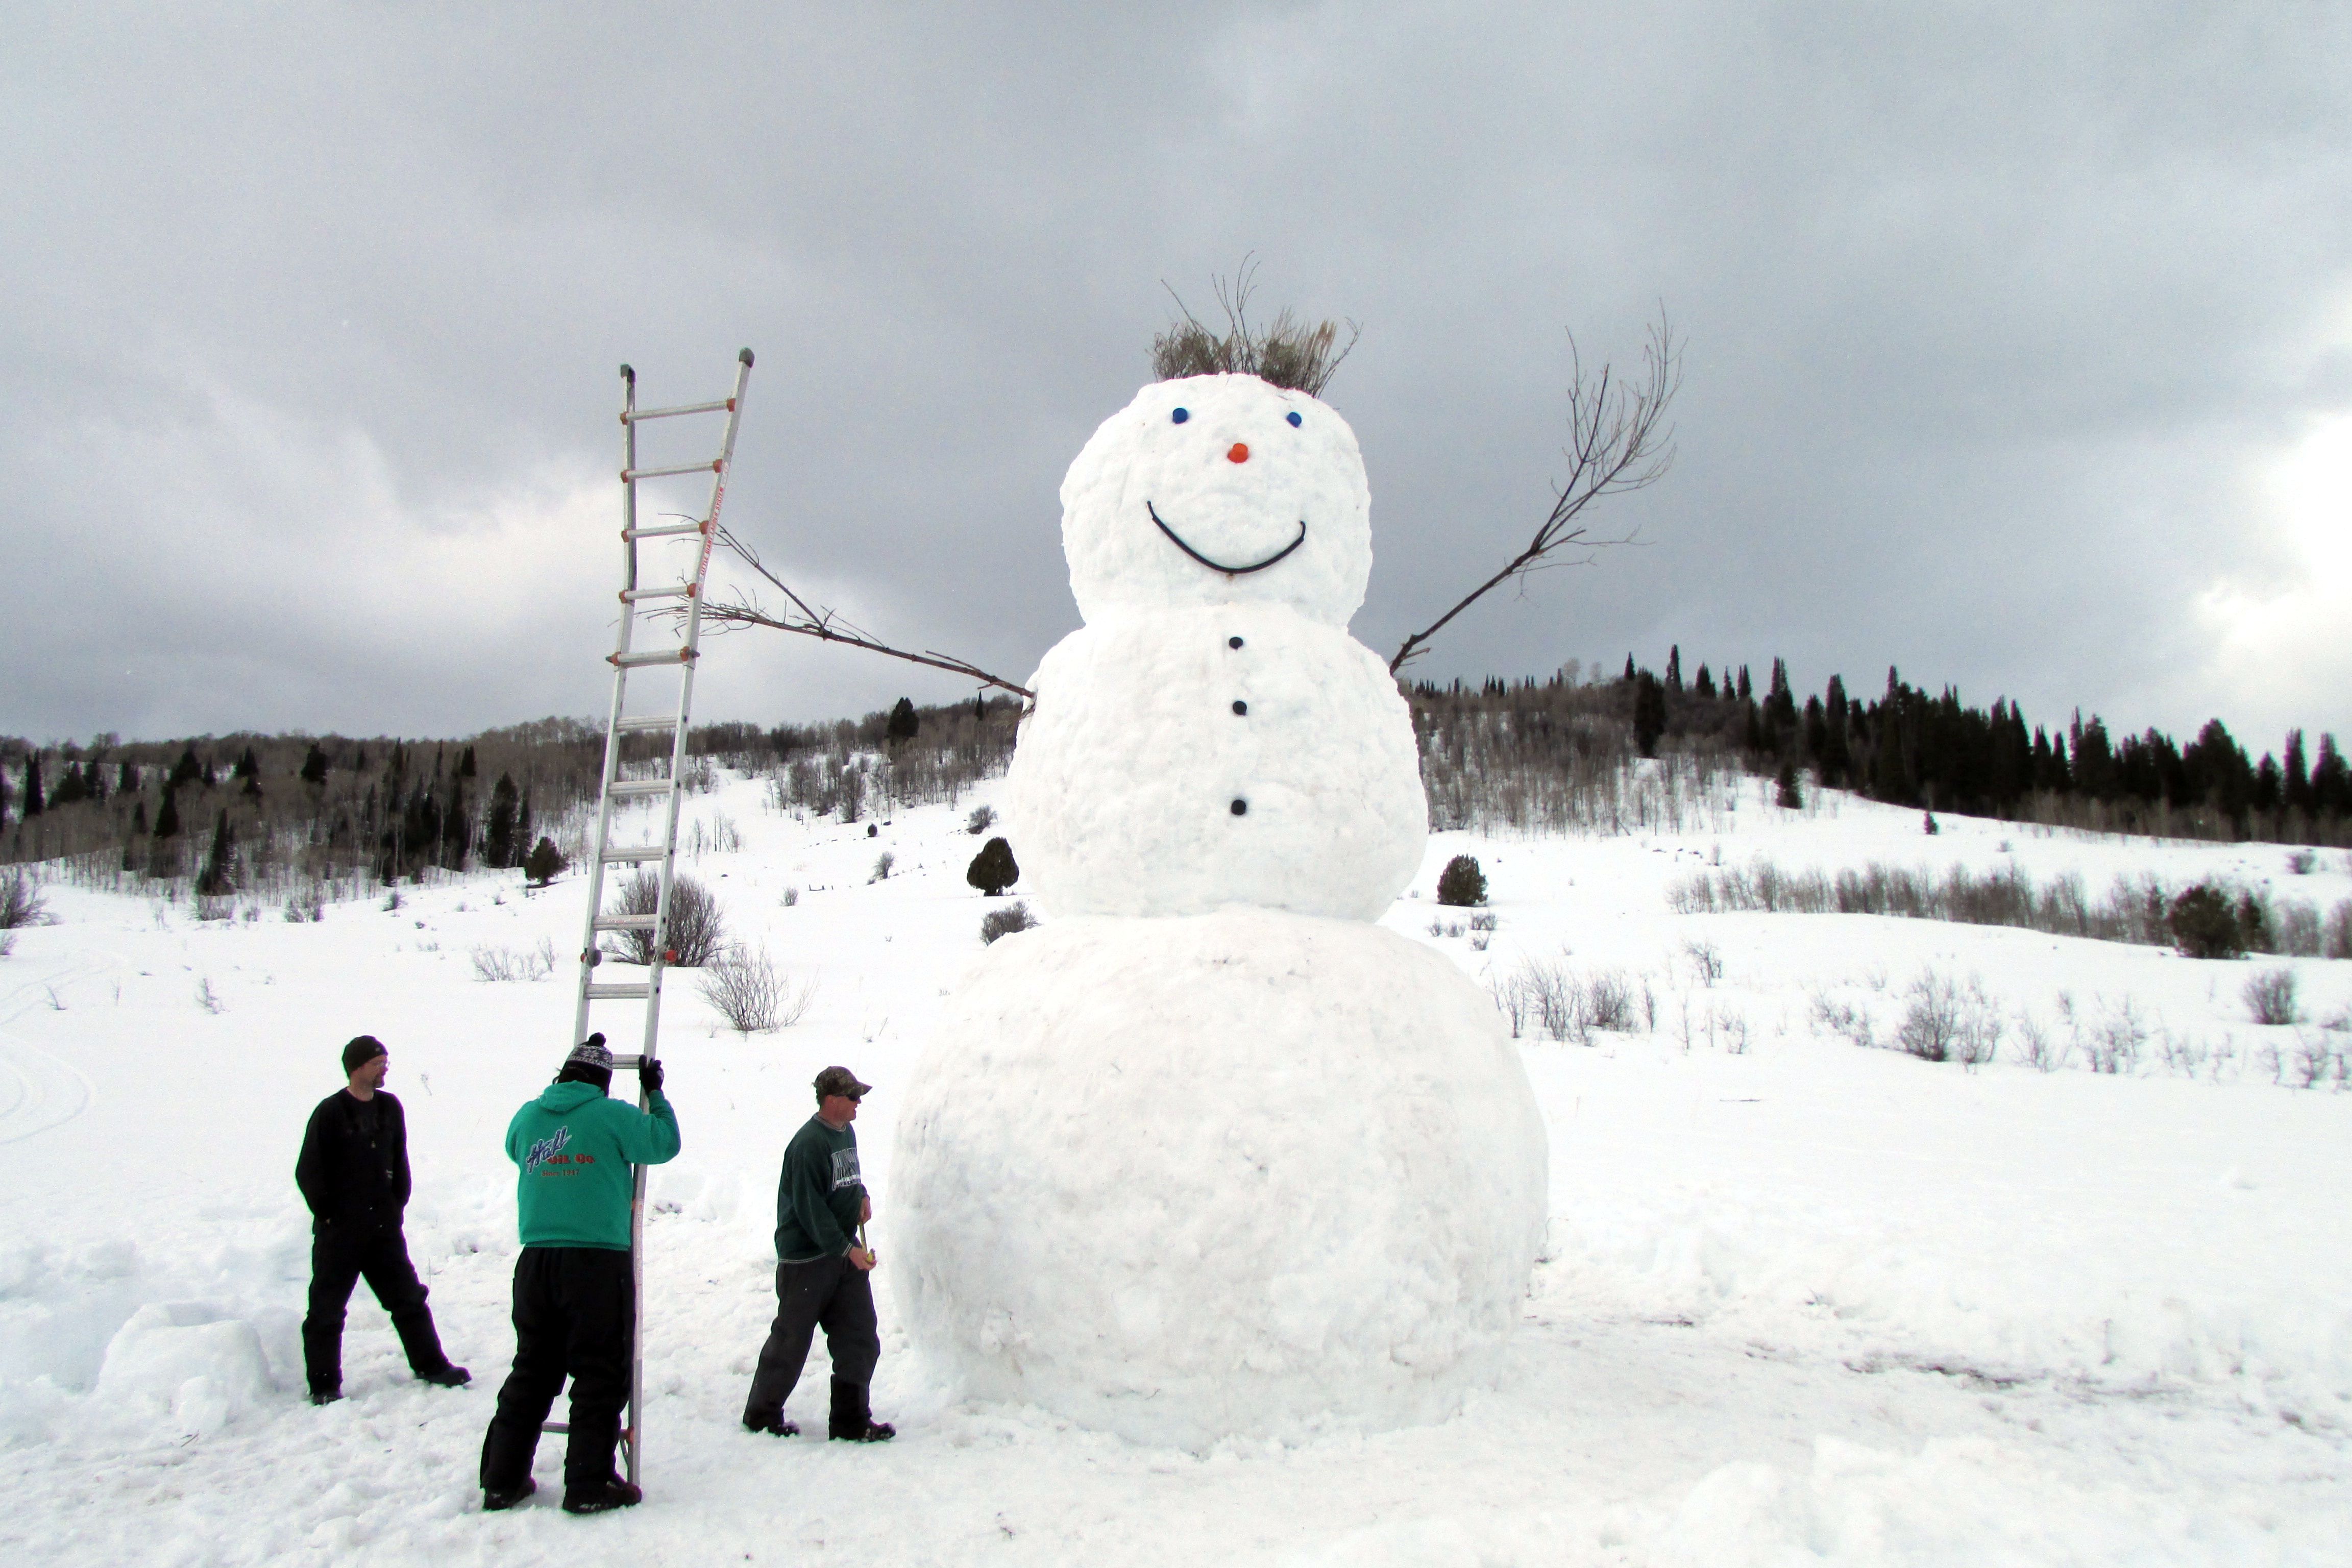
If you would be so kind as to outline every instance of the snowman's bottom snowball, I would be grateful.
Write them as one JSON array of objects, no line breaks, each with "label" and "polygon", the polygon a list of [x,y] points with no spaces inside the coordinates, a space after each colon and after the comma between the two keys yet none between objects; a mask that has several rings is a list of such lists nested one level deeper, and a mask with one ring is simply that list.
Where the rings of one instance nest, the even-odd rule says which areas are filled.
[{"label": "snowman's bottom snowball", "polygon": [[973,1397],[1030,1404],[1139,1441],[1197,1447],[1229,1435],[1281,1436],[1339,1427],[1370,1430],[1444,1418],[1491,1374],[1524,1296],[1546,1214],[1546,1132],[1517,1054],[1489,1001],[1443,956],[1377,926],[1243,909],[1192,918],[1076,918],[999,941],[960,988],[916,1074],[900,1117],[890,1196],[900,1259],[893,1283],[914,1341]]}]

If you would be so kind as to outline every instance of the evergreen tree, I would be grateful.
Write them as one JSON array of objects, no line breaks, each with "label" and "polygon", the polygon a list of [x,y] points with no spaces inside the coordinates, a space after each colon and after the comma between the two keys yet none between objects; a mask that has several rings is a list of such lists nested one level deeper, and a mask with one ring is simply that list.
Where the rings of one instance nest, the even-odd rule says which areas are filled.
[{"label": "evergreen tree", "polygon": [[234,839],[227,811],[224,806],[219,812],[215,833],[195,886],[197,894],[211,897],[226,896],[236,888]]},{"label": "evergreen tree", "polygon": [[984,723],[986,717],[986,700],[985,691],[975,693],[973,717],[976,724]]},{"label": "evergreen tree", "polygon": [[1665,727],[1666,718],[1664,689],[1656,678],[1642,670],[1636,677],[1633,719],[1637,746],[1642,757],[1655,757],[1658,742]]},{"label": "evergreen tree", "polygon": [[1633,682],[1637,678],[1637,671],[1633,655],[1629,652],[1622,675],[1621,679],[1627,682]]},{"label": "evergreen tree", "polygon": [[82,772],[84,790],[89,799],[95,803],[104,801],[108,795],[104,766],[96,759],[90,759],[83,763]]},{"label": "evergreen tree", "polygon": [[321,748],[314,742],[310,746],[299,772],[299,776],[306,784],[316,785],[324,784],[329,770],[329,761]]},{"label": "evergreen tree", "polygon": [[197,758],[191,744],[185,748],[173,766],[167,782],[169,788],[205,780],[205,769]]},{"label": "evergreen tree", "polygon": [[232,778],[242,781],[257,778],[259,771],[257,760],[252,747],[248,744],[244,750],[233,768]]},{"label": "evergreen tree", "polygon": [[919,718],[909,698],[901,696],[890,710],[887,721],[886,735],[888,742],[898,742],[914,739],[919,731]]},{"label": "evergreen tree", "polygon": [[457,769],[457,776],[461,778],[473,778],[478,776],[477,762],[474,745],[467,744],[462,752]]},{"label": "evergreen tree", "polygon": [[50,787],[46,804],[50,809],[76,804],[88,797],[81,771],[78,763],[68,760],[56,784]]},{"label": "evergreen tree", "polygon": [[126,760],[120,763],[114,793],[118,795],[136,793],[141,786],[141,770],[137,765]]},{"label": "evergreen tree", "polygon": [[541,837],[525,859],[523,867],[528,885],[545,887],[565,868],[566,861],[550,838]]},{"label": "evergreen tree", "polygon": [[1743,664],[1738,670],[1737,691],[1738,698],[1743,702],[1752,701],[1753,693],[1748,667]]},{"label": "evergreen tree", "polygon": [[1763,705],[1763,721],[1772,745],[1777,750],[1786,744],[1797,728],[1797,711],[1783,659],[1776,656],[1773,661],[1770,689]]},{"label": "evergreen tree", "polygon": [[2312,775],[2313,809],[2322,815],[2342,815],[2352,811],[2352,772],[2338,751],[2332,733],[2323,733]]},{"label": "evergreen tree", "polygon": [[447,799],[441,812],[439,826],[439,862],[445,868],[462,871],[471,845],[472,826],[464,795],[464,764],[461,759],[460,770],[450,778]]},{"label": "evergreen tree", "polygon": [[182,830],[175,797],[176,788],[167,781],[154,822],[153,835],[157,840],[167,840],[177,836]]},{"label": "evergreen tree", "polygon": [[144,800],[135,802],[130,826],[130,832],[133,837],[144,836],[149,831]]},{"label": "evergreen tree", "polygon": [[1714,681],[1708,667],[1704,663],[1700,666],[1695,683],[1695,690],[1699,697],[1712,700],[1717,695]]},{"label": "evergreen tree", "polygon": [[998,896],[1019,879],[1019,868],[1007,840],[1003,837],[991,837],[968,866],[966,881],[990,898]]},{"label": "evergreen tree", "polygon": [[493,788],[486,828],[484,856],[487,864],[493,868],[506,868],[516,860],[517,816],[520,795],[509,774],[502,773]]},{"label": "evergreen tree", "polygon": [[1679,656],[1679,645],[1671,645],[1664,678],[1664,690],[1679,695],[1684,689]]},{"label": "evergreen tree", "polygon": [[1820,783],[1828,787],[1842,787],[1847,783],[1850,767],[1850,732],[1853,718],[1852,709],[1841,676],[1832,674],[1828,682],[1824,705],[1824,746],[1819,757],[1821,769]]},{"label": "evergreen tree", "polygon": [[40,773],[38,752],[28,754],[23,784],[20,817],[26,821],[42,814],[47,805]]},{"label": "evergreen tree", "polygon": [[2283,789],[2283,804],[2288,811],[2307,813],[2312,809],[2313,796],[2303,731],[2296,728],[2288,731],[2284,751]]}]

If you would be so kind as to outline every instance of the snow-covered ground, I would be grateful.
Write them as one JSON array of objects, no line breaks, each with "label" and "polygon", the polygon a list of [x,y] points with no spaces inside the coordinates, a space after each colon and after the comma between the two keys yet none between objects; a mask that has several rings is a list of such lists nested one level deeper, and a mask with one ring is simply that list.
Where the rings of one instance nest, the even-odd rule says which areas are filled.
[{"label": "snow-covered ground", "polygon": [[[475,1458],[507,1356],[513,1179],[499,1143],[508,1116],[551,1077],[569,1042],[570,967],[532,984],[477,980],[473,949],[572,951],[583,914],[576,879],[527,898],[510,875],[328,909],[323,923],[197,923],[182,909],[58,888],[0,973],[0,1561],[173,1563],[2352,1563],[2352,1095],[2273,1082],[2352,1002],[2352,963],[2294,960],[2310,1024],[2253,1026],[2239,991],[2257,968],[2032,932],[1864,917],[1673,914],[1666,889],[1709,861],[2080,869],[2095,894],[2118,873],[2223,874],[2328,907],[2352,891],[2343,854],[2292,877],[2284,850],[2091,839],[1951,818],[1929,839],[1917,816],[1832,795],[1799,815],[1747,797],[1725,831],[1654,839],[1496,841],[1442,834],[1389,924],[1493,980],[1534,963],[1584,978],[1622,971],[1636,1028],[1521,1045],[1551,1133],[1550,1237],[1503,1381],[1441,1426],[1189,1452],[1138,1447],[1023,1409],[956,1404],[907,1350],[890,1295],[892,1113],[958,972],[981,951],[963,815],[993,788],[867,829],[775,816],[741,779],[690,805],[733,820],[745,847],[685,864],[719,892],[730,927],[815,985],[807,1016],[782,1034],[739,1037],[676,975],[663,1036],[686,1152],[655,1174],[647,1247],[647,1502],[616,1516],[478,1512]],[[882,1448],[751,1437],[735,1421],[769,1312],[774,1171],[819,1067],[840,1060],[877,1085],[858,1124],[877,1203],[886,1347],[875,1402],[902,1435]],[[319,1410],[301,1399],[298,1342],[309,1236],[290,1170],[308,1108],[340,1084],[339,1047],[361,1031],[388,1042],[418,1179],[406,1229],[450,1352],[478,1380],[460,1392],[415,1384],[364,1287],[346,1336],[346,1402]],[[1827,1017],[1891,1037],[1916,977],[1978,983],[2009,1026],[2001,1061],[1971,1071],[1855,1046]],[[2147,1044],[2136,1069],[2036,1071],[2014,1060],[2021,1013],[2059,1044],[2118,1019],[2127,1000]],[[1433,903],[1437,868],[1465,850],[1483,860],[1493,891],[1491,936]],[[821,1430],[821,1365],[790,1412]]]}]

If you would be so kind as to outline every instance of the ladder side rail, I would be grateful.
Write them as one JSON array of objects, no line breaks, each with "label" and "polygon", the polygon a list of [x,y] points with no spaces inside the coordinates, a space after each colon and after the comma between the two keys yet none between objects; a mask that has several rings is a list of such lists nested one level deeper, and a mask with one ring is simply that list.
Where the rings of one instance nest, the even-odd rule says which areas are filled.
[{"label": "ladder side rail", "polygon": [[[579,963],[579,977],[572,1045],[587,1038],[591,998],[589,993],[599,960],[596,921],[601,914],[605,851],[608,847],[614,808],[612,785],[618,774],[622,740],[620,722],[625,705],[628,668],[617,660],[630,650],[635,619],[635,604],[624,597],[616,640],[614,685],[609,712],[606,744],[601,769],[597,816],[589,856],[587,904]],[[638,549],[632,536],[637,512],[635,482],[625,477],[622,512],[623,593],[636,586]],[[623,475],[635,467],[637,426],[631,416],[636,405],[636,378],[633,368],[624,363],[620,371],[625,385],[621,421],[624,436]]]}]

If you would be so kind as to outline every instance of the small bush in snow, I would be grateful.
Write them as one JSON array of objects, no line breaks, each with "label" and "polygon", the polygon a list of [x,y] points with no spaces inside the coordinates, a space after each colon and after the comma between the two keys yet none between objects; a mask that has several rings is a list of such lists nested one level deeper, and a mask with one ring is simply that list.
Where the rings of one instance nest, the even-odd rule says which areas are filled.
[{"label": "small bush in snow", "polygon": [[2317,857],[2312,849],[2305,848],[2293,851],[2287,858],[2287,868],[2293,875],[2303,876],[2311,874],[2315,868]]},{"label": "small bush in snow", "polygon": [[1812,1019],[1819,1029],[1837,1035],[1862,1048],[1874,1048],[1877,1043],[1872,1020],[1866,1009],[1837,999],[1825,991],[1812,994]]},{"label": "small bush in snow", "polygon": [[877,882],[888,879],[895,863],[895,857],[891,852],[884,851],[877,858],[869,877],[869,882]]},{"label": "small bush in snow", "polygon": [[1724,967],[1719,950],[1715,944],[1694,938],[1685,940],[1681,950],[1704,986],[1711,987],[1723,978]]},{"label": "small bush in snow", "polygon": [[551,837],[541,837],[524,859],[523,866],[527,886],[546,886],[566,868],[566,860]]},{"label": "small bush in snow", "polygon": [[1634,997],[1632,986],[1622,971],[1610,970],[1596,973],[1584,988],[1585,1020],[1591,1027],[1615,1032],[1630,1033],[1635,1030]]},{"label": "small bush in snow", "polygon": [[1897,1027],[1896,1043],[1905,1051],[1927,1061],[1954,1061],[1969,1068],[1994,1059],[2005,1026],[1978,979],[1972,977],[1965,987],[1932,970],[1924,971],[1911,984],[1904,1019]]},{"label": "small bush in snow", "polygon": [[2247,948],[2247,934],[2227,894],[2209,883],[2201,883],[2181,893],[2169,907],[2168,924],[2182,955],[2199,959],[2232,959],[2242,955]]},{"label": "small bush in snow", "polygon": [[788,886],[783,889],[780,898],[781,905],[787,908],[795,907],[799,901],[800,890],[797,887]]},{"label": "small bush in snow", "polygon": [[2324,956],[2332,959],[2352,959],[2352,898],[2337,902],[2328,918],[2324,942]]},{"label": "small bush in snow", "polygon": [[[699,968],[710,962],[722,946],[724,919],[715,896],[696,879],[680,874],[674,877],[669,901],[666,946],[672,955],[665,961],[674,967]],[[659,912],[659,872],[646,868],[632,875],[608,912],[616,915],[652,915]],[[650,965],[655,952],[654,931],[626,931],[613,934],[620,945],[607,951],[625,962]]]},{"label": "small bush in snow", "polygon": [[1442,871],[1436,886],[1437,900],[1442,904],[1458,907],[1473,907],[1485,904],[1487,898],[1487,886],[1478,861],[1473,857],[1464,855],[1452,858]]},{"label": "small bush in snow", "polygon": [[978,837],[996,821],[996,815],[992,806],[982,805],[974,807],[968,816],[965,825],[968,834]]},{"label": "small bush in snow", "polygon": [[476,944],[468,952],[477,979],[488,983],[535,982],[545,978],[552,972],[555,957],[551,939],[543,939],[536,951],[520,952],[501,945]]},{"label": "small bush in snow", "polygon": [[740,1034],[772,1031],[793,1025],[805,1014],[814,993],[814,982],[796,979],[777,970],[763,948],[753,952],[737,945],[714,958],[698,980],[703,997]]},{"label": "small bush in snow", "polygon": [[2116,1004],[2102,1004],[2100,1017],[2087,1020],[2075,1006],[2070,994],[2061,992],[2059,999],[2060,1013],[2069,1026],[2074,1049],[2080,1052],[2092,1071],[2117,1076],[2136,1071],[2150,1037],[2148,1026],[2128,995]]},{"label": "small bush in snow", "polygon": [[1474,932],[1490,933],[1496,931],[1498,925],[1498,916],[1493,912],[1488,911],[1474,915],[1469,919],[1468,927]]},{"label": "small bush in snow", "polygon": [[0,879],[0,931],[12,930],[39,922],[44,913],[44,902],[37,885],[21,870],[12,870]]},{"label": "small bush in snow", "polygon": [[1784,763],[1779,772],[1776,791],[1776,805],[1782,809],[1801,810],[1804,803],[1800,779],[1793,764]]},{"label": "small bush in snow", "polygon": [[991,944],[1003,936],[1034,928],[1037,923],[1027,910],[1024,901],[1016,901],[1011,904],[985,913],[980,925],[980,935],[984,944]]},{"label": "small bush in snow", "polygon": [[1001,837],[989,839],[967,868],[967,882],[988,897],[996,897],[1019,879],[1019,868],[1007,841]]},{"label": "small bush in snow", "polygon": [[2064,1065],[2071,1054],[2071,1047],[2063,1041],[2055,1040],[2051,1032],[2030,1014],[2021,1012],[2017,1022],[2018,1058],[2021,1064],[2045,1073],[2056,1071]]},{"label": "small bush in snow", "polygon": [[2292,1026],[2301,1023],[2304,1017],[2298,1000],[2298,981],[2294,970],[2283,967],[2255,973],[2246,981],[2240,993],[2253,1022],[2264,1026]]}]

